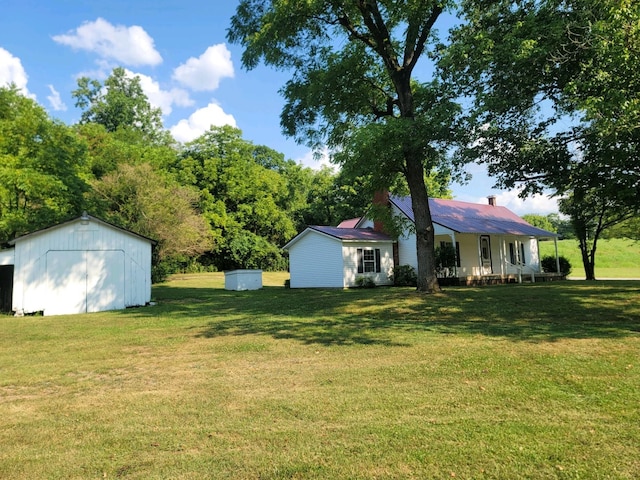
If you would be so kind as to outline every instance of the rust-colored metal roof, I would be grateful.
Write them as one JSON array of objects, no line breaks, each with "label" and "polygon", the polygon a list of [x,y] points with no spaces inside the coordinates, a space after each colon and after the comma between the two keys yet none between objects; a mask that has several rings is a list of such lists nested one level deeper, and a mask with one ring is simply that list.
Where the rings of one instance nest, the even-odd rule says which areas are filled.
[{"label": "rust-colored metal roof", "polygon": [[393,239],[387,234],[368,228],[348,228],[324,226],[310,226],[309,228],[341,240],[354,241],[370,241],[374,240],[379,241],[393,241]]},{"label": "rust-colored metal roof", "polygon": [[[521,236],[554,237],[558,234],[532,226],[523,219],[505,207],[442,199],[430,199],[429,204],[433,222],[458,233],[491,234],[509,234]],[[414,222],[415,220],[410,197],[402,197],[390,195],[389,200],[410,220]]]}]

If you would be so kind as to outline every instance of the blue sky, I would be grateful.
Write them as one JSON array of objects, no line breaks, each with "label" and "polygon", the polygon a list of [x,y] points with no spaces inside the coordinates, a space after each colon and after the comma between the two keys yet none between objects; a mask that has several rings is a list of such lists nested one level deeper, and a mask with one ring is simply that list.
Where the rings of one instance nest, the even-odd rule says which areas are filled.
[{"label": "blue sky", "polygon": [[[237,4],[235,0],[199,2],[168,0],[109,0],[105,1],[73,0],[5,0],[1,8],[0,25],[0,85],[14,83],[49,111],[50,115],[69,124],[77,122],[81,112],[75,107],[71,93],[77,86],[77,79],[82,76],[104,80],[117,65],[141,77],[141,83],[152,104],[162,109],[164,124],[179,141],[189,141],[202,133],[212,125],[231,124],[241,129],[244,138],[256,144],[263,144],[283,153],[286,157],[314,168],[320,167],[307,148],[280,134],[279,115],[283,101],[278,92],[288,78],[288,74],[262,66],[247,72],[241,66],[241,48],[226,41],[226,31]],[[557,210],[556,203],[543,196],[523,201],[515,193],[495,190],[483,167],[473,165],[468,168],[474,179],[467,185],[453,185],[454,197],[459,200],[483,203],[488,195],[496,195],[499,203],[520,214],[531,213],[546,214]]]}]

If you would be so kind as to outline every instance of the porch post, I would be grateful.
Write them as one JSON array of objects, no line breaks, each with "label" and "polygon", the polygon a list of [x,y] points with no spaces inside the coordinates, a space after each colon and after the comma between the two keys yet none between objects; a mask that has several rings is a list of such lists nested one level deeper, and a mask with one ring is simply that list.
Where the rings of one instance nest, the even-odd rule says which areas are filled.
[{"label": "porch post", "polygon": [[456,246],[455,232],[452,231],[449,235],[452,241],[452,245],[455,253],[456,259],[456,263],[454,267],[455,276],[458,277],[457,264],[459,262],[458,253]]},{"label": "porch post", "polygon": [[558,249],[557,236],[554,237],[554,241],[556,260],[556,270],[559,275],[560,273],[560,264],[559,260]]}]

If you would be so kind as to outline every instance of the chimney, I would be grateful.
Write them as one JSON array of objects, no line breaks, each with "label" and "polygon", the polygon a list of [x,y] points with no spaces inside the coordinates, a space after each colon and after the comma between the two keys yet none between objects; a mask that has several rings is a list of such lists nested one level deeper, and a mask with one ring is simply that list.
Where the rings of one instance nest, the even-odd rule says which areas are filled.
[{"label": "chimney", "polygon": [[[385,190],[378,190],[374,193],[373,202],[374,206],[383,206],[388,207],[389,203],[389,194],[388,190],[384,189]],[[374,220],[374,230],[380,232],[385,232],[384,226],[382,222],[378,220]]]},{"label": "chimney", "polygon": [[488,199],[488,204],[491,206],[495,206],[497,205],[496,198],[498,198],[494,195],[491,195],[487,197]]}]

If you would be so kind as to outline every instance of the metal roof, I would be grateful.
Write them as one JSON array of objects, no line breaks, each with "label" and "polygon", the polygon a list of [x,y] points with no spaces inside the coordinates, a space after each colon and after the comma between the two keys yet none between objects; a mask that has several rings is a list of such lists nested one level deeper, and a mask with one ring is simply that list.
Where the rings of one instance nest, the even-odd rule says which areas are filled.
[{"label": "metal roof", "polygon": [[[483,204],[477,204],[453,200],[429,198],[429,205],[433,222],[458,233],[489,234],[509,234],[521,236],[556,237],[557,234],[532,226],[523,219],[505,207]],[[390,194],[389,199],[410,221],[415,222],[410,196],[402,197]]]},{"label": "metal roof", "polygon": [[368,228],[346,228],[326,226],[310,226],[309,228],[341,240],[352,241],[393,241],[393,239],[387,234]]},{"label": "metal roof", "polygon": [[394,242],[393,238],[384,233],[376,231],[370,228],[346,228],[327,226],[309,226],[302,232],[295,237],[282,247],[284,251],[287,250],[295,243],[310,232],[317,232],[334,238],[341,241],[379,241]]},{"label": "metal roof", "polygon": [[8,244],[12,246],[21,241],[27,238],[42,234],[47,232],[69,224],[84,221],[94,222],[99,223],[133,236],[148,241],[154,245],[157,245],[157,241],[148,237],[144,236],[110,223],[98,218],[83,212],[82,216],[48,227],[23,235],[9,241]]}]

